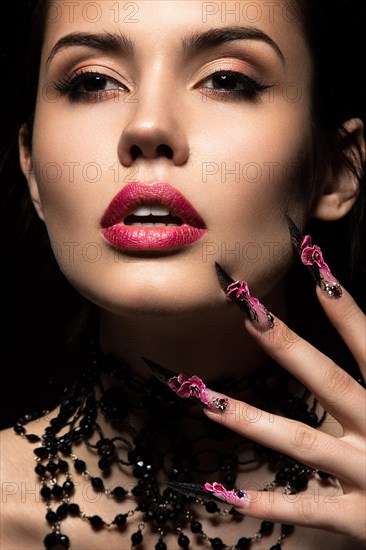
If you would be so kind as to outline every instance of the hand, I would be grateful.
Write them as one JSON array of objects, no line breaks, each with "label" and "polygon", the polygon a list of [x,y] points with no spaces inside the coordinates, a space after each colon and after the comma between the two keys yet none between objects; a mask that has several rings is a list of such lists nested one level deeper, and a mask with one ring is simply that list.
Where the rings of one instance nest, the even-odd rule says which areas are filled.
[{"label": "hand", "polygon": [[[252,406],[230,398],[230,407],[241,409],[240,422],[237,415],[219,414],[206,407],[204,412],[212,419],[252,440],[290,456],[314,468],[332,474],[338,481],[343,493],[335,499],[316,498],[312,495],[286,495],[264,491],[258,500],[258,494],[252,491],[246,491],[248,498],[236,508],[251,517],[282,523],[324,529],[343,534],[365,542],[366,482],[366,393],[362,386],[329,358],[293,332],[279,318],[274,318],[274,327],[266,331],[259,331],[249,319],[245,321],[247,330],[264,350],[277,362],[285,368],[308,388],[324,408],[342,426],[343,434],[339,437],[332,436],[299,422],[261,411]],[[345,289],[340,299],[329,299],[317,286],[317,294],[324,311],[343,339],[357,362],[362,376],[366,378],[366,317]],[[256,422],[245,421],[256,417]]]}]

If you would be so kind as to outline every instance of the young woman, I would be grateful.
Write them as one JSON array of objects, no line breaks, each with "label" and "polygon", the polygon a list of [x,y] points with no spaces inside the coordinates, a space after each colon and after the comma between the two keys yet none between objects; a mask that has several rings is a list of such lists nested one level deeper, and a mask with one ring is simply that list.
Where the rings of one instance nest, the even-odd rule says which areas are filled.
[{"label": "young woman", "polygon": [[[74,382],[65,374],[66,391],[59,408],[40,417],[23,415],[14,428],[2,432],[2,548],[143,549],[210,548],[359,549],[365,541],[365,355],[365,317],[337,275],[351,268],[331,266],[306,227],[310,219],[327,222],[356,220],[352,241],[357,243],[362,230],[365,149],[362,92],[355,93],[362,61],[357,43],[364,20],[361,2],[270,2],[136,1],[71,2],[41,0],[36,7],[30,66],[36,87],[28,91],[19,129],[20,164],[38,217],[44,222],[59,267],[72,286],[97,310],[87,366]],[[331,351],[342,339],[350,352],[338,366]],[[315,286],[318,302],[314,316],[306,310]],[[326,248],[331,245],[322,224],[318,236]],[[330,354],[321,348],[328,337]],[[328,331],[333,325],[340,336]]]}]

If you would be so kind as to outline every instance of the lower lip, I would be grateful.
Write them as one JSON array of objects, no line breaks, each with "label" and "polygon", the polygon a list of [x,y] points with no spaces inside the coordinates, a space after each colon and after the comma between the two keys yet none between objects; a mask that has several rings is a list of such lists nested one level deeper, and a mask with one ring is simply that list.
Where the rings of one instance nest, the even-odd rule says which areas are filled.
[{"label": "lower lip", "polygon": [[200,229],[188,225],[156,227],[142,227],[117,224],[110,227],[102,229],[102,233],[106,240],[115,247],[128,250],[156,250],[180,248],[192,244],[200,239],[206,231],[206,229]]}]

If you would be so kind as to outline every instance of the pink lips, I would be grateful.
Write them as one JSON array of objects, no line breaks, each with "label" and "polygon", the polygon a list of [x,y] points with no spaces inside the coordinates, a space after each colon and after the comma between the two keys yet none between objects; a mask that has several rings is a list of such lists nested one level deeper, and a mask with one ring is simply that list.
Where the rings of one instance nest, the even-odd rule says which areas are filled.
[{"label": "pink lips", "polygon": [[[118,248],[129,250],[156,250],[182,247],[192,244],[202,237],[206,230],[205,224],[202,218],[182,194],[167,183],[159,182],[148,184],[141,184],[136,181],[127,185],[114,197],[101,218],[102,234],[109,243]],[[124,220],[142,205],[158,205],[164,207],[170,211],[172,216],[181,218],[182,225],[176,226],[150,227],[126,225]]]}]

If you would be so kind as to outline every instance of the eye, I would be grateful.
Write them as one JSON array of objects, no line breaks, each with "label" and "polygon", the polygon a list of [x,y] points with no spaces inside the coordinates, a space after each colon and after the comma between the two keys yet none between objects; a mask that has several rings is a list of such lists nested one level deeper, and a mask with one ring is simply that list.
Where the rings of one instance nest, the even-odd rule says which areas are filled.
[{"label": "eye", "polygon": [[80,72],[69,78],[61,80],[55,83],[56,90],[62,95],[67,95],[70,101],[96,101],[108,97],[114,96],[119,92],[124,92],[128,91],[126,87],[109,76],[96,72],[87,71],[89,72]]},{"label": "eye", "polygon": [[210,95],[220,95],[222,99],[226,97],[230,98],[253,100],[259,97],[265,90],[269,89],[272,85],[259,82],[246,75],[246,74],[235,71],[227,70],[223,71],[215,72],[197,86],[203,90],[208,90]]}]

